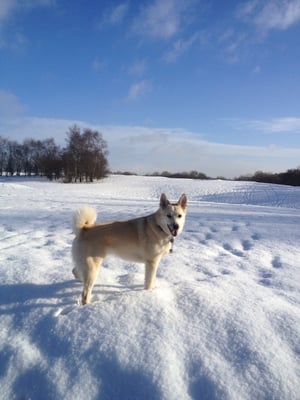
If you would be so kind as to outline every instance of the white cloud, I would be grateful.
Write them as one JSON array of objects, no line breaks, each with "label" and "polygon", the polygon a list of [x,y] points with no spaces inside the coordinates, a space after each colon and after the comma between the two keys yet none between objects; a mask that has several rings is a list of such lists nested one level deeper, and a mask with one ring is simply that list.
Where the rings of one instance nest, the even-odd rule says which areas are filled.
[{"label": "white cloud", "polygon": [[32,118],[20,119],[14,118],[12,123],[4,123],[3,119],[0,119],[0,135],[8,136],[12,139],[21,141],[25,138],[31,137],[37,139],[53,137],[59,145],[65,145],[65,139],[68,128],[75,123],[82,127],[90,127],[102,133],[104,138],[108,143],[110,168],[114,171],[120,170],[141,173],[150,173],[156,171],[168,170],[172,172],[196,170],[203,172],[212,177],[223,176],[230,178],[249,173],[253,173],[257,170],[276,172],[284,171],[299,166],[300,148],[273,146],[247,146],[217,143],[204,140],[201,134],[181,129],[163,129],[134,126],[110,126],[92,125],[86,122],[77,121]]},{"label": "white cloud", "polygon": [[14,117],[20,113],[25,110],[26,107],[24,106],[14,94],[8,91],[2,90],[0,88],[0,117],[3,118],[10,118]]},{"label": "white cloud", "polygon": [[228,62],[234,63],[238,61],[240,57],[240,53],[247,39],[247,35],[244,33],[237,33],[229,39],[227,43],[223,43],[223,51],[226,58]]},{"label": "white cloud", "polygon": [[233,28],[228,28],[220,35],[218,39],[219,43],[225,43],[229,40],[230,40],[235,36],[235,32]]},{"label": "white cloud", "polygon": [[257,28],[264,32],[267,32],[273,29],[276,30],[284,30],[289,28],[293,25],[300,22],[300,0],[269,0],[261,1],[251,0],[238,7],[238,16],[255,24]]},{"label": "white cloud", "polygon": [[147,63],[145,59],[141,60],[139,60],[135,61],[132,65],[130,65],[127,69],[128,74],[136,77],[140,77],[144,75],[147,69]]},{"label": "white cloud", "polygon": [[128,3],[124,3],[117,6],[112,10],[110,17],[110,22],[113,24],[117,24],[122,22],[127,14],[129,9],[129,5]]},{"label": "white cloud", "polygon": [[169,39],[175,36],[183,27],[186,12],[189,10],[191,3],[189,0],[156,0],[143,8],[133,25],[133,32],[140,36],[144,36],[156,39]]},{"label": "white cloud", "polygon": [[237,20],[234,27],[229,25],[224,31],[220,33],[217,40],[222,54],[225,60],[230,63],[235,63],[252,55],[255,45],[263,43],[270,32],[276,30],[285,30],[300,22],[300,0],[247,0],[249,1],[239,2],[234,11],[234,15]]},{"label": "white cloud", "polygon": [[1,0],[0,5],[0,28],[1,26],[1,25],[10,15],[16,6],[17,2],[17,0]]},{"label": "white cloud", "polygon": [[56,0],[29,0],[25,1],[19,0],[0,0],[0,49],[6,47],[14,50],[16,49],[23,48],[27,41],[24,35],[14,29],[14,32],[7,37],[6,36],[6,27],[10,19],[18,12],[24,12],[29,11],[34,8],[41,7],[47,7],[52,6],[56,4]]},{"label": "white cloud", "polygon": [[121,24],[125,19],[128,14],[130,7],[128,2],[124,2],[105,11],[100,22],[98,26],[100,28],[104,28],[110,26],[115,26]]},{"label": "white cloud", "polygon": [[251,0],[241,3],[239,3],[237,7],[237,11],[236,13],[238,18],[245,19],[250,18],[256,10],[256,9],[258,5],[258,0]]},{"label": "white cloud", "polygon": [[181,129],[155,129],[133,126],[112,126],[108,127],[102,127],[102,131],[109,143],[111,168],[115,170],[128,170],[140,173],[168,170],[172,172],[196,170],[203,172],[210,176],[220,176],[233,177],[248,173],[252,173],[259,169],[270,171],[283,171],[289,168],[296,167],[299,163],[300,149],[271,146],[262,147],[256,146],[247,146],[217,143],[204,140],[199,134]]},{"label": "white cloud", "polygon": [[165,61],[169,63],[174,62],[181,56],[189,50],[197,40],[199,36],[196,32],[193,36],[186,40],[180,39],[176,40],[173,44],[172,48],[167,52],[166,53],[164,57]]},{"label": "white cloud", "polygon": [[7,43],[4,37],[4,31],[5,25],[12,14],[17,4],[17,0],[1,0],[0,3],[0,49],[6,47]]},{"label": "white cloud", "polygon": [[17,11],[21,11],[35,8],[40,7],[45,7],[52,6],[56,4],[56,0],[29,0],[25,1],[19,0],[1,0],[0,3],[0,26],[5,23],[12,14]]},{"label": "white cloud", "polygon": [[287,117],[283,118],[277,118],[266,120],[246,120],[236,119],[231,121],[238,127],[245,129],[258,131],[264,133],[272,134],[273,133],[289,133],[300,134],[300,118],[294,117]]},{"label": "white cloud", "polygon": [[128,93],[127,100],[131,101],[135,101],[143,97],[152,90],[152,85],[150,81],[146,80],[142,80],[138,82],[131,85],[131,86]]},{"label": "white cloud", "polygon": [[300,0],[284,1],[280,1],[271,1],[266,4],[254,20],[255,24],[263,30],[278,29],[282,30],[286,29],[300,21]]}]

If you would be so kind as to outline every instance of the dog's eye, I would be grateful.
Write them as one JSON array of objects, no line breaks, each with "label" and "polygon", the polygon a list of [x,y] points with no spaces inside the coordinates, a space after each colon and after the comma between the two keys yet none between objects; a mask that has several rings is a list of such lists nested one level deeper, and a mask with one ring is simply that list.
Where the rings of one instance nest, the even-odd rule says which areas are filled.
[{"label": "dog's eye", "polygon": [[173,217],[171,216],[173,215],[169,214],[166,216],[170,219]]},{"label": "dog's eye", "polygon": [[182,215],[180,214],[176,217],[181,218],[182,218]]}]

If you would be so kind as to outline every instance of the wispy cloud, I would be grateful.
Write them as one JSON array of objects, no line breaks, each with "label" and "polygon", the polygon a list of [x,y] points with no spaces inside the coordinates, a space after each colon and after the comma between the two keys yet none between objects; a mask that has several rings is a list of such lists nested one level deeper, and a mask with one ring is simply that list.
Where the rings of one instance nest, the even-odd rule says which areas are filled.
[{"label": "wispy cloud", "polygon": [[5,118],[10,118],[14,117],[19,114],[26,109],[25,105],[23,105],[15,95],[11,92],[3,90],[0,89],[0,117]]},{"label": "wispy cloud", "polygon": [[191,1],[187,0],[155,0],[155,1],[146,6],[141,9],[140,13],[134,22],[133,27],[133,32],[140,36],[145,36],[154,39],[170,39],[180,32],[183,27],[185,16],[191,5]]},{"label": "wispy cloud", "polygon": [[143,97],[152,90],[152,85],[150,81],[148,80],[142,80],[140,81],[135,83],[130,86],[127,98],[127,100],[131,101],[135,101],[140,99]]},{"label": "wispy cloud", "polygon": [[11,17],[14,12],[21,11],[25,11],[33,9],[39,7],[44,7],[53,6],[56,4],[56,0],[29,0],[25,1],[15,0],[1,0],[0,5],[0,27],[7,22],[7,20]]},{"label": "wispy cloud", "polygon": [[5,47],[7,46],[7,42],[5,38],[5,28],[7,23],[17,6],[17,0],[2,0],[0,3],[0,49]]},{"label": "wispy cloud", "polygon": [[300,0],[267,0],[263,1],[251,0],[239,6],[237,15],[243,19],[253,23],[260,31],[267,32],[271,30],[285,30],[300,22]]},{"label": "wispy cloud", "polygon": [[186,40],[182,39],[179,39],[174,42],[172,48],[166,52],[164,56],[164,60],[169,63],[174,62],[180,57],[187,52],[188,52],[193,45],[197,40],[199,38],[199,34],[195,33],[193,36]]},{"label": "wispy cloud", "polygon": [[234,20],[229,23],[227,28],[218,35],[217,42],[220,48],[221,53],[226,61],[230,63],[235,63],[256,52],[257,44],[262,45],[268,34],[275,30],[280,31],[286,30],[296,24],[300,22],[300,0],[247,0],[249,1],[239,2],[232,14]]},{"label": "wispy cloud", "polygon": [[130,65],[127,69],[127,73],[132,76],[139,77],[143,76],[147,70],[147,61],[144,59],[140,59],[142,60],[137,60]]},{"label": "wispy cloud", "polygon": [[235,37],[235,31],[232,27],[228,27],[224,32],[222,32],[218,38],[218,42],[222,44],[225,43],[226,43],[230,40]]},{"label": "wispy cloud", "polygon": [[300,148],[273,146],[247,146],[218,143],[205,140],[201,134],[182,129],[154,128],[135,126],[104,126],[99,129],[107,139],[110,152],[110,165],[113,170],[127,170],[140,173],[168,170],[172,172],[198,170],[212,176],[220,176],[233,177],[248,173],[252,173],[259,169],[277,172],[299,166]]},{"label": "wispy cloud", "polygon": [[128,14],[130,7],[129,3],[128,2],[124,2],[105,11],[99,24],[98,25],[99,28],[101,28],[109,26],[115,26],[122,23]]},{"label": "wispy cloud", "polygon": [[127,14],[129,9],[129,5],[128,3],[124,3],[115,7],[112,11],[110,15],[110,22],[113,24],[117,24],[122,22]]},{"label": "wispy cloud", "polygon": [[106,67],[107,63],[105,60],[102,60],[98,58],[97,58],[93,61],[92,66],[92,67],[95,72],[98,72],[102,70]]},{"label": "wispy cloud", "polygon": [[300,118],[294,117],[285,117],[283,118],[277,118],[266,120],[248,120],[236,119],[230,120],[234,125],[239,128],[256,131],[269,134],[276,133],[287,133],[300,134]]},{"label": "wispy cloud", "polygon": [[6,20],[10,15],[16,6],[17,5],[17,1],[15,0],[1,0],[0,5],[0,27]]},{"label": "wispy cloud", "polygon": [[30,0],[26,1],[14,0],[0,0],[0,48],[9,48],[13,50],[22,48],[28,42],[25,36],[19,32],[14,30],[13,34],[7,34],[6,29],[9,22],[12,17],[17,13],[27,12],[35,8],[42,7],[47,7],[56,5],[56,0]]},{"label": "wispy cloud", "polygon": [[247,35],[244,33],[236,33],[226,41],[228,42],[224,42],[223,52],[225,56],[225,57],[229,62],[234,63],[239,61],[241,52],[244,47],[247,40]]}]

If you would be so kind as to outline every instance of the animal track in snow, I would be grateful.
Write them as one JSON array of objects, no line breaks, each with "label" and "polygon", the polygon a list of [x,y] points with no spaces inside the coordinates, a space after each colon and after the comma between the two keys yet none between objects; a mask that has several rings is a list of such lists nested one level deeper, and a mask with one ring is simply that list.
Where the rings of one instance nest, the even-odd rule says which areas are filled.
[{"label": "animal track in snow", "polygon": [[253,243],[249,240],[243,240],[242,242],[242,246],[244,251],[248,251],[253,247]]},{"label": "animal track in snow", "polygon": [[227,269],[223,269],[221,272],[222,275],[232,275],[232,272]]},{"label": "animal track in snow", "polygon": [[255,233],[250,237],[254,240],[260,240],[261,239],[261,235],[257,233]]},{"label": "animal track in snow", "polygon": [[279,256],[275,256],[272,261],[271,263],[273,268],[274,268],[278,269],[283,267],[281,260]]},{"label": "animal track in snow", "polygon": [[246,239],[241,241],[241,245],[242,249],[238,249],[234,248],[228,243],[224,243],[223,248],[231,253],[236,256],[241,257],[245,256],[244,252],[248,251],[252,249],[254,245],[251,240],[248,240]]},{"label": "animal track in snow", "polygon": [[273,276],[272,272],[266,271],[268,270],[264,270],[259,274],[261,275],[261,279],[259,280],[259,284],[260,283],[265,286],[270,286],[271,284],[271,279]]},{"label": "animal track in snow", "polygon": [[211,233],[207,233],[205,236],[205,240],[209,240],[213,238],[213,235]]},{"label": "animal track in snow", "polygon": [[243,257],[244,255],[243,251],[236,249],[233,248],[229,243],[225,243],[223,246],[224,249],[234,255],[239,257]]}]

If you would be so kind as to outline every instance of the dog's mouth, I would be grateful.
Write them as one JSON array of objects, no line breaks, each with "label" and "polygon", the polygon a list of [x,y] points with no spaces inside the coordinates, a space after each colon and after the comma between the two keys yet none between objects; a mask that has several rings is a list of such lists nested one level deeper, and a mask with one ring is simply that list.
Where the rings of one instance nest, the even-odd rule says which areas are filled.
[{"label": "dog's mouth", "polygon": [[175,237],[177,236],[179,227],[178,226],[174,226],[168,225],[168,227],[172,236]]}]

